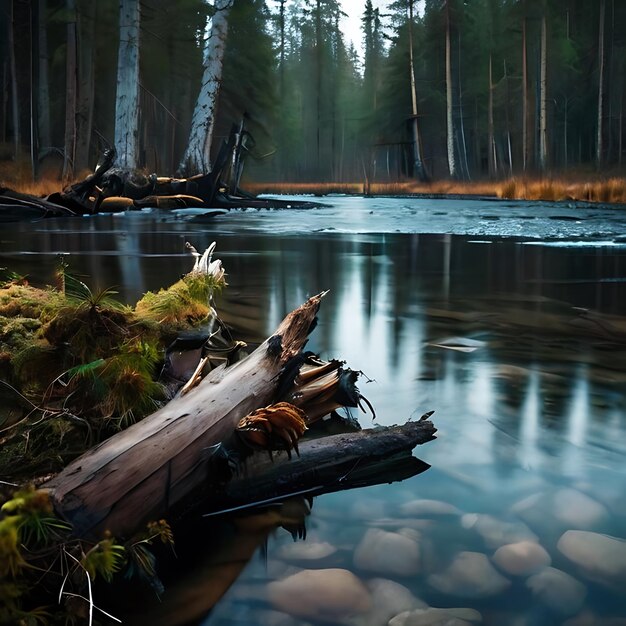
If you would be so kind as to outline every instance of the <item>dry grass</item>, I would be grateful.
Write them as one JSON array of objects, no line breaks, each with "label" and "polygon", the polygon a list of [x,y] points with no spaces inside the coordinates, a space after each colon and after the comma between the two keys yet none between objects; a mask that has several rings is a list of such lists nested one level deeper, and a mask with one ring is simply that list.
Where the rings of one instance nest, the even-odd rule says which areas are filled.
[{"label": "dry grass", "polygon": [[[391,183],[371,183],[367,190],[363,182],[339,183],[270,183],[246,182],[244,186],[247,191],[257,194],[309,194],[320,195],[335,194],[406,195],[410,194],[488,196],[511,199],[558,201],[574,200],[615,204],[626,204],[626,177],[599,178],[588,171],[572,172],[565,176],[546,178],[512,178],[502,181],[475,181],[470,182],[443,180],[425,184],[414,181],[407,181]],[[30,164],[26,159],[18,162],[0,160],[0,187],[7,187],[23,193],[42,196],[61,190],[64,186],[57,176],[50,174],[36,181],[32,180]],[[91,172],[86,171],[78,174],[75,180],[81,180]]]},{"label": "dry grass", "polygon": [[247,182],[245,186],[246,190],[256,194],[266,193],[271,194],[308,194],[323,195],[339,193],[344,194],[397,195],[415,194],[438,195],[496,195],[494,184],[479,182],[436,181],[429,183],[421,183],[414,181],[405,181],[392,183],[371,183],[368,190],[363,183],[263,183]]},{"label": "dry grass", "polygon": [[563,179],[545,179],[541,180],[519,179],[511,179],[499,184],[497,188],[497,194],[500,198],[557,201],[569,200],[616,204],[626,204],[626,178],[610,178],[610,179],[581,182],[574,182]]},{"label": "dry grass", "polygon": [[[408,194],[490,196],[506,199],[540,200],[549,201],[584,201],[615,204],[626,204],[626,178],[616,177],[607,179],[587,180],[577,181],[564,178],[535,179],[525,178],[513,178],[502,181],[481,181],[473,182],[451,181],[437,181],[426,184],[411,181],[392,183],[372,183],[369,187],[369,195],[404,195]],[[286,194],[307,194],[324,195],[336,193],[347,194],[363,194],[367,191],[363,183],[247,183],[245,188],[253,193]]]}]

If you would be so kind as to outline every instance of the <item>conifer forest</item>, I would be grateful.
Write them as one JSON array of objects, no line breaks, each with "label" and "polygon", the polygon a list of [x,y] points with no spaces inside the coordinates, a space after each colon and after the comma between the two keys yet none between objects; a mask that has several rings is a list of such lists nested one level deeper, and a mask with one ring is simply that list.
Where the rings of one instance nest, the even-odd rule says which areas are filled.
[{"label": "conifer forest", "polygon": [[[343,25],[345,7],[337,0],[221,0],[211,6],[203,0],[98,0],[4,0],[0,14],[0,77],[3,97],[0,109],[0,156],[37,171],[53,162],[70,179],[93,167],[105,146],[116,145],[119,164],[167,174],[206,170],[232,124],[244,120],[250,136],[245,177],[254,181],[360,181],[365,177],[384,182],[449,178],[472,180],[583,169],[613,171],[623,164],[626,43],[626,3],[614,0],[424,0],[401,0],[378,6],[370,0],[361,3],[361,46],[349,41]],[[203,126],[200,150],[196,149],[198,125]]]}]

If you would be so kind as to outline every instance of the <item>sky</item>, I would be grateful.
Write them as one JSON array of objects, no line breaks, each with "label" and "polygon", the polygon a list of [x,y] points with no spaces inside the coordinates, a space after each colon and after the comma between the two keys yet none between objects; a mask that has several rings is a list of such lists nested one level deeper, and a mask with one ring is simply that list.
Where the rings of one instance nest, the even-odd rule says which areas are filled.
[{"label": "sky", "polygon": [[[353,42],[360,56],[362,56],[362,51],[363,35],[361,29],[362,24],[361,20],[364,10],[365,0],[341,0],[343,11],[348,14],[348,18],[344,18],[344,33],[348,40]],[[373,0],[374,7],[380,9],[383,13],[391,0]],[[417,0],[416,5],[417,12],[420,12],[423,0]]]}]

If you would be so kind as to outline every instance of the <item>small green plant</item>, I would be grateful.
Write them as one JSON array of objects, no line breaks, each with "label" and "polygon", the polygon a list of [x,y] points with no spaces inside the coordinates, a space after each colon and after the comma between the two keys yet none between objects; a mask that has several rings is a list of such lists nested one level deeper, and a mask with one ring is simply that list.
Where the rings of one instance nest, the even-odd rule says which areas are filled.
[{"label": "small green plant", "polygon": [[126,560],[126,551],[123,545],[117,544],[112,536],[107,536],[97,543],[84,554],[81,560],[81,564],[89,576],[92,581],[96,581],[97,576],[101,576],[105,581],[110,582],[115,574],[122,568]]}]

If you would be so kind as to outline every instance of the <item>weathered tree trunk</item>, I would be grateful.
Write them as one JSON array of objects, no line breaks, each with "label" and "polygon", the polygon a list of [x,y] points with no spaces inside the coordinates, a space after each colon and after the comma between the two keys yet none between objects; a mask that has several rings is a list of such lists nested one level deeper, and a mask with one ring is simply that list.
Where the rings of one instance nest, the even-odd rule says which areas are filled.
[{"label": "weathered tree trunk", "polygon": [[190,134],[186,150],[179,166],[179,172],[187,176],[199,173],[207,173],[211,171],[211,161],[210,154],[222,74],[223,60],[228,29],[228,17],[234,0],[218,0],[215,4],[215,13],[212,18],[210,34],[207,42],[202,83],[193,114]]},{"label": "weathered tree trunk", "polygon": [[248,474],[230,482],[224,490],[205,503],[206,512],[221,512],[228,507],[235,509],[250,505],[250,495],[255,494],[254,502],[263,503],[275,499],[280,499],[295,493],[313,496],[351,488],[402,480],[428,469],[429,465],[411,455],[414,446],[433,440],[436,430],[431,421],[417,421],[398,426],[346,433],[301,442],[299,456],[290,460],[284,452],[272,460],[265,454],[257,454],[252,459],[254,463],[249,463]]},{"label": "weathered tree trunk", "polygon": [[599,170],[602,166],[603,154],[604,150],[603,145],[603,126],[604,90],[605,44],[605,0],[601,0],[600,7],[598,45],[599,69],[598,101],[597,120],[596,160],[596,165]]},{"label": "weathered tree trunk", "polygon": [[227,369],[218,368],[187,394],[174,399],[160,410],[88,452],[72,463],[48,484],[57,513],[72,523],[76,532],[83,535],[109,530],[115,534],[130,534],[143,523],[166,516],[174,509],[186,506],[188,497],[205,486],[212,461],[209,447],[222,441],[231,434],[240,419],[255,409],[271,402],[277,386],[277,376],[285,362],[298,353],[304,345],[320,304],[321,296],[315,296],[285,318],[272,338],[268,339],[248,357]]},{"label": "weathered tree trunk", "polygon": [[456,177],[456,162],[454,146],[453,100],[451,58],[451,29],[450,6],[450,0],[446,0],[446,90],[447,132],[447,150],[449,173],[452,178]]},{"label": "weathered tree trunk", "polygon": [[225,483],[217,470],[215,445],[230,440],[239,421],[254,410],[274,402],[279,385],[279,374],[286,363],[302,350],[314,321],[323,293],[312,298],[285,318],[275,333],[247,358],[227,368],[218,367],[194,389],[178,397],[143,421],[116,435],[80,457],[47,484],[57,513],[71,523],[76,533],[83,536],[97,535],[108,529],[115,535],[129,535],[148,521],[164,517],[175,518],[201,504],[203,513],[222,512],[272,501],[294,495],[313,495],[410,477],[428,468],[426,464],[411,456],[415,445],[432,440],[436,431],[430,421],[407,422],[404,426],[349,433],[300,442],[300,457],[289,460],[284,452],[276,452],[272,462],[266,453],[256,453],[245,461],[240,475]]},{"label": "weathered tree trunk", "polygon": [[413,140],[414,174],[421,182],[427,182],[429,178],[424,164],[423,155],[422,142],[419,125],[414,63],[413,44],[413,37],[412,33],[413,27],[413,4],[414,0],[409,0],[409,21],[408,25],[409,43],[409,56],[410,82],[412,105],[412,120]]},{"label": "weathered tree trunk", "polygon": [[117,155],[117,163],[118,167],[134,169],[138,166],[138,127],[139,105],[139,40],[140,6],[139,0],[120,0],[120,39],[118,55],[116,103],[115,116],[115,147]]}]

